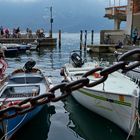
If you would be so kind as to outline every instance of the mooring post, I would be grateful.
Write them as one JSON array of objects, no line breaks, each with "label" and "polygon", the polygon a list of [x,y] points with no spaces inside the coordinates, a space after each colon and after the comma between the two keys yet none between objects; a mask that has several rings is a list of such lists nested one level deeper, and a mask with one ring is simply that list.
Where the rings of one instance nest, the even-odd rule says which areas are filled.
[{"label": "mooring post", "polygon": [[51,27],[50,32],[50,36],[52,39],[52,26],[53,22],[52,13],[52,5],[50,8],[50,21]]},{"label": "mooring post", "polygon": [[58,43],[60,48],[61,46],[61,30],[59,30],[59,42]]},{"label": "mooring post", "polygon": [[80,34],[80,56],[82,59],[82,52],[83,40],[83,31],[81,29]]},{"label": "mooring post", "polygon": [[91,43],[93,46],[94,40],[94,30],[92,30],[91,33]]},{"label": "mooring post", "polygon": [[85,62],[87,60],[86,56],[87,58],[87,30],[85,30],[85,36],[84,49],[84,56]]}]

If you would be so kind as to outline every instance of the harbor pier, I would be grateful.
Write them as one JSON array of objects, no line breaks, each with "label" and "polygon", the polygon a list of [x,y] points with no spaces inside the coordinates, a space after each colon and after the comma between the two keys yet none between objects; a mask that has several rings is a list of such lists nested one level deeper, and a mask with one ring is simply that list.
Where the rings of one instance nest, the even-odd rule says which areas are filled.
[{"label": "harbor pier", "polygon": [[25,44],[32,43],[36,42],[38,46],[45,46],[43,47],[52,46],[57,46],[57,38],[44,37],[42,38],[25,38],[22,37],[18,38],[0,38],[0,43],[12,43]]}]

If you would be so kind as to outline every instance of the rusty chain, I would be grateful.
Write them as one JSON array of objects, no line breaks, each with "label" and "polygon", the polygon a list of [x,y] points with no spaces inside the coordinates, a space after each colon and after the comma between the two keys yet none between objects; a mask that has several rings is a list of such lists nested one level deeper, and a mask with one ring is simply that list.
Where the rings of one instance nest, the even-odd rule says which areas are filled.
[{"label": "rusty chain", "polygon": [[[15,105],[13,105],[9,107],[3,108],[3,106],[0,107],[0,121],[4,120],[5,119],[9,119],[17,116],[18,115],[22,115],[33,110],[34,109],[39,106],[50,102],[56,102],[61,100],[70,95],[72,92],[73,91],[83,87],[84,86],[88,87],[92,87],[104,82],[108,77],[108,75],[116,71],[121,69],[123,71],[121,72],[126,72],[140,66],[140,60],[139,60],[134,63],[132,63],[124,61],[124,59],[134,55],[136,54],[140,55],[140,49],[133,49],[135,50],[127,51],[129,52],[123,54],[119,59],[119,61],[115,64],[111,66],[106,68],[98,67],[94,68],[87,72],[79,79],[75,81],[71,82],[67,82],[59,84],[51,88],[48,92],[41,95],[35,97],[31,97],[24,100]],[[89,82],[91,81],[88,79],[88,76],[94,73],[98,71],[101,76],[101,78],[98,78],[100,79],[93,82]],[[55,91],[59,90],[64,94],[59,95],[56,95],[57,92]]]}]

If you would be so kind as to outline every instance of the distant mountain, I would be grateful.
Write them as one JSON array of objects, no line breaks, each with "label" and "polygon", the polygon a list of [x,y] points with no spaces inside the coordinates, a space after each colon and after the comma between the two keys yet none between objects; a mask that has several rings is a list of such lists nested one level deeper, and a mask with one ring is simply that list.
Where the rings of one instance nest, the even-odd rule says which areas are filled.
[{"label": "distant mountain", "polygon": [[97,32],[101,30],[102,29],[109,29],[113,28],[113,22],[108,20],[103,17],[104,15],[105,2],[102,2],[106,0],[93,1],[95,0],[77,0],[73,1],[69,0],[57,0],[49,1],[39,0],[38,2],[34,3],[17,3],[1,2],[0,7],[0,26],[8,27],[11,29],[18,26],[23,30],[24,30],[28,27],[32,29],[32,30],[36,30],[38,28],[44,28],[47,32],[50,28],[50,14],[49,7],[52,6],[53,8],[53,16],[54,20],[53,27],[53,31],[56,32],[60,29],[65,32],[79,32],[81,29],[86,30],[94,30]]}]

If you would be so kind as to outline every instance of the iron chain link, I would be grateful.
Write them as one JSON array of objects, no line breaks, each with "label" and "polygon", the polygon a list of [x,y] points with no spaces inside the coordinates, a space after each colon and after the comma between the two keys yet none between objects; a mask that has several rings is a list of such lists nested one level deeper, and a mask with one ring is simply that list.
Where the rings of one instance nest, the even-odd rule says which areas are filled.
[{"label": "iron chain link", "polygon": [[[26,99],[22,101],[15,105],[13,105],[9,107],[5,107],[2,105],[1,104],[0,115],[0,121],[5,120],[3,119],[8,119],[18,116],[16,115],[21,115],[31,111],[37,107],[44,104],[51,102],[56,102],[61,100],[65,98],[70,95],[73,91],[83,87],[85,86],[88,87],[92,87],[102,83],[108,78],[108,75],[120,69],[123,71],[121,72],[126,72],[140,66],[140,60],[135,62],[136,63],[129,63],[124,61],[124,59],[134,55],[137,53],[140,54],[140,49],[135,49],[123,54],[119,59],[119,62],[111,66],[106,68],[98,67],[94,68],[87,72],[79,79],[75,81],[71,82],[65,82],[57,85],[51,88],[48,92],[38,96]],[[89,76],[96,72],[100,72],[98,73],[102,76],[99,79],[91,83],[88,77]],[[60,93],[55,91],[60,90],[62,94],[58,95],[56,94]]]}]

